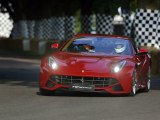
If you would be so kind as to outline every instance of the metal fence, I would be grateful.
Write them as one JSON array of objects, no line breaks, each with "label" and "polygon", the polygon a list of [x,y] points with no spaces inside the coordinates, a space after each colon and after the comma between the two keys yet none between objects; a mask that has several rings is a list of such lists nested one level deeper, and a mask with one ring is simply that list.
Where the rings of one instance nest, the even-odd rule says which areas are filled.
[{"label": "metal fence", "polygon": [[13,27],[13,20],[10,20],[9,18],[9,14],[7,13],[1,13],[0,11],[0,37],[9,37],[11,33],[11,31]]},{"label": "metal fence", "polygon": [[[22,20],[18,22],[14,23],[14,25],[11,36],[13,37],[11,38],[19,38],[38,39],[48,40],[52,39],[63,40],[70,38],[73,34],[80,33],[91,33],[108,34],[113,34],[113,23],[112,25],[113,18],[112,16],[102,15],[93,15],[89,15],[91,16],[85,15],[87,16],[80,16],[82,17],[78,20],[77,21],[76,16],[69,16],[57,17],[53,17],[46,19],[36,20],[38,21],[32,20],[33,21]],[[80,30],[76,32],[76,28],[78,23],[80,23]]]}]

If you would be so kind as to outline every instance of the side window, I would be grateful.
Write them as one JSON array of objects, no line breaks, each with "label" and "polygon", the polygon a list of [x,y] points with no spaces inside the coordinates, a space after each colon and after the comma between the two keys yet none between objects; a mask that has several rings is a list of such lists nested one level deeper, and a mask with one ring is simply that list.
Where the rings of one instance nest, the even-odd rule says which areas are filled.
[{"label": "side window", "polygon": [[135,53],[138,53],[138,47],[136,45],[132,44],[133,50],[134,48]]},{"label": "side window", "polygon": [[134,54],[137,54],[138,52],[138,48],[134,39],[130,39],[130,43],[134,52]]}]

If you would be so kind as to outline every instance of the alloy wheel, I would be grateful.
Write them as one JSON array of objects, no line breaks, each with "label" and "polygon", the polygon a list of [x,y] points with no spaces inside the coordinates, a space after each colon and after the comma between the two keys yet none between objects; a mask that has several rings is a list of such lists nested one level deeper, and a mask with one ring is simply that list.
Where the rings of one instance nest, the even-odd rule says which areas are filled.
[{"label": "alloy wheel", "polygon": [[149,92],[151,85],[151,79],[150,81],[151,77],[151,69],[149,65],[149,67],[147,77],[147,81],[146,86],[144,90],[145,92]]},{"label": "alloy wheel", "polygon": [[135,96],[136,94],[137,87],[136,89],[137,86],[136,81],[137,78],[136,69],[133,74],[132,81],[132,85],[131,89],[130,96]]}]

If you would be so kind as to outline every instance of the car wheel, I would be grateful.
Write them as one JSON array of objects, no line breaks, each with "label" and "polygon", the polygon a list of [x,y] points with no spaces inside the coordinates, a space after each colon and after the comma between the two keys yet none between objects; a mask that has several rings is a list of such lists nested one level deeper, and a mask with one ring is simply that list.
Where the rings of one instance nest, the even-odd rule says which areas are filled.
[{"label": "car wheel", "polygon": [[45,95],[49,96],[50,95],[54,95],[55,93],[55,91],[51,91],[40,88],[39,87],[39,91],[41,95]]},{"label": "car wheel", "polygon": [[136,94],[136,85],[137,87],[136,83],[137,75],[136,70],[134,70],[134,73],[133,73],[131,87],[130,96],[135,96]]},{"label": "car wheel", "polygon": [[145,89],[144,87],[144,92],[149,92],[151,84],[150,77],[151,79],[151,69],[149,65],[149,67],[147,77],[148,78],[147,81]]}]

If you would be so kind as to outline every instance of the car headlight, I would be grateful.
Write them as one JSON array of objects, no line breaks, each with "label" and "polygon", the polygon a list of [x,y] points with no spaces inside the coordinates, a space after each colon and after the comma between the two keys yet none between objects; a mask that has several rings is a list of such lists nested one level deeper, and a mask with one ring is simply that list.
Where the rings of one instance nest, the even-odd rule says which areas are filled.
[{"label": "car headlight", "polygon": [[49,57],[48,59],[48,63],[49,67],[55,70],[56,68],[57,70],[58,65],[57,67],[57,63],[56,63],[54,58],[53,57]]},{"label": "car headlight", "polygon": [[113,65],[112,70],[113,73],[117,73],[121,71],[125,65],[126,63],[126,61],[124,60],[122,61],[121,61]]}]

